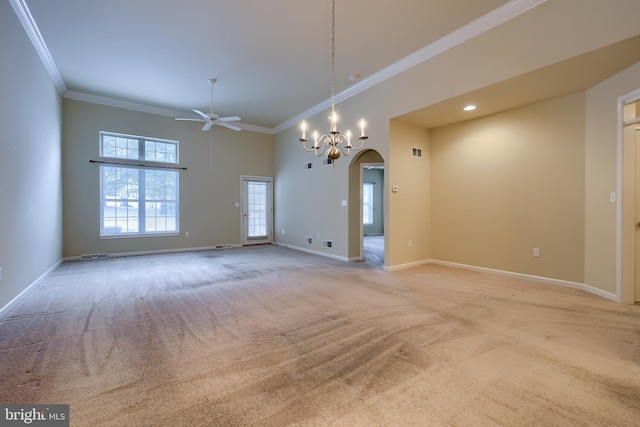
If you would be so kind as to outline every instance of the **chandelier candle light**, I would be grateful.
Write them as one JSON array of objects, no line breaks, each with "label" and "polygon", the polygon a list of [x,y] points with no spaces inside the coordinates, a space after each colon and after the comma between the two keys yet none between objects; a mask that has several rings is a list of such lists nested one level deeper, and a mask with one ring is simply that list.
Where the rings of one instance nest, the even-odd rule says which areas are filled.
[{"label": "chandelier candle light", "polygon": [[335,111],[335,0],[333,0],[332,7],[332,69],[331,92],[331,112],[329,119],[331,124],[329,134],[324,134],[320,136],[317,131],[313,131],[313,147],[307,147],[306,143],[308,140],[306,137],[307,123],[303,121],[301,125],[302,134],[299,140],[302,144],[303,148],[308,152],[315,152],[316,156],[320,157],[326,151],[327,158],[334,161],[340,157],[341,151],[345,156],[349,156],[350,150],[358,150],[363,148],[365,140],[369,138],[365,134],[365,122],[362,118],[359,123],[360,129],[360,136],[357,138],[361,141],[358,147],[351,144],[351,132],[349,129],[343,136],[337,129],[337,125],[338,117]]}]

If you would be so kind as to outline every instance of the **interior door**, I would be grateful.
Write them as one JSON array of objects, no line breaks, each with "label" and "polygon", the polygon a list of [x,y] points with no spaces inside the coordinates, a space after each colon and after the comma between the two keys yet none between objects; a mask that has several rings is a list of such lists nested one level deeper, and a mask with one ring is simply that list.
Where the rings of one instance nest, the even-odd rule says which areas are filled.
[{"label": "interior door", "polygon": [[272,195],[272,178],[268,177],[252,177],[242,176],[242,223],[243,245],[263,244],[272,243],[272,226],[273,222]]}]

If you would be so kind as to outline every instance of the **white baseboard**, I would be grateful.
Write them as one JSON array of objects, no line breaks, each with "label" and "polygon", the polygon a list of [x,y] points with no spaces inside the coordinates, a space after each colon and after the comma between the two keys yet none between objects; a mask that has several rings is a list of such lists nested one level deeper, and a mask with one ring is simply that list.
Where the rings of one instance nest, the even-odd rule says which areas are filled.
[{"label": "white baseboard", "polygon": [[[108,253],[108,257],[111,258],[145,255],[162,254],[171,253],[186,252],[190,252],[210,250],[221,250],[226,248],[220,248],[216,246],[197,247],[183,248],[166,249],[146,251],[123,252],[119,253]],[[62,261],[78,261],[82,258],[79,256],[73,256],[69,257],[65,257]],[[231,246],[234,248],[242,247],[242,244],[232,244]]]},{"label": "white baseboard", "polygon": [[582,290],[607,299],[620,303],[621,301],[618,296],[586,284],[582,283],[520,273],[469,265],[451,262],[431,259],[421,261],[383,268],[388,271],[394,271],[419,265],[430,264],[440,265],[469,270],[525,279],[542,283],[565,287]]},{"label": "white baseboard", "polygon": [[0,318],[2,318],[5,313],[8,313],[9,307],[13,304],[23,295],[31,289],[36,285],[42,280],[47,277],[62,264],[64,260],[62,259],[57,262],[45,272],[23,290],[15,297],[2,307],[0,309]]},{"label": "white baseboard", "polygon": [[622,303],[621,298],[616,295],[609,292],[605,291],[602,290],[589,285],[584,284],[583,286],[585,291],[599,296],[610,300],[618,303]]},{"label": "white baseboard", "polygon": [[385,266],[382,268],[386,271],[395,271],[404,269],[417,266],[426,264],[431,263],[431,260],[422,260],[420,261],[419,261],[403,264],[391,266]]},{"label": "white baseboard", "polygon": [[342,261],[349,262],[349,258],[336,255],[318,251],[306,248],[296,246],[278,242],[273,242],[273,244],[279,246],[288,248],[317,255],[326,257]]},{"label": "white baseboard", "polygon": [[429,262],[431,264],[442,265],[469,270],[497,274],[510,277],[521,278],[544,283],[577,289],[584,289],[584,284],[576,282],[561,280],[526,274],[488,268],[456,263],[431,259]]}]

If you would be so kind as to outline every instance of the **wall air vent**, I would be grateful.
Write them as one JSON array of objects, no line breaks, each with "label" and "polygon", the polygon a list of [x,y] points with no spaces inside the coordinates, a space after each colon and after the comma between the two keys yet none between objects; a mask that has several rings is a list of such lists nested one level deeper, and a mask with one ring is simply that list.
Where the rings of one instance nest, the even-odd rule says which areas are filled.
[{"label": "wall air vent", "polygon": [[229,249],[233,247],[233,245],[231,244],[219,244],[214,246],[216,247],[214,248],[219,249]]},{"label": "wall air vent", "polygon": [[414,147],[412,147],[412,157],[420,158],[424,157],[422,155],[422,148]]},{"label": "wall air vent", "polygon": [[108,254],[106,253],[100,253],[96,254],[85,254],[81,255],[80,259],[83,261],[93,260],[104,259],[108,258]]},{"label": "wall air vent", "polygon": [[332,248],[332,241],[327,240],[323,240],[322,245],[323,243],[323,247]]},{"label": "wall air vent", "polygon": [[310,244],[312,244],[313,240],[311,237],[304,237],[304,239],[305,243]]}]

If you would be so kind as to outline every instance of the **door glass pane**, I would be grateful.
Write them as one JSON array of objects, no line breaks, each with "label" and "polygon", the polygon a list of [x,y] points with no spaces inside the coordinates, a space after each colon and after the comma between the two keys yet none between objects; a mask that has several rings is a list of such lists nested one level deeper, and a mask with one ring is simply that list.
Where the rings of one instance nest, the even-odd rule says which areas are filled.
[{"label": "door glass pane", "polygon": [[266,182],[247,182],[247,195],[248,199],[247,208],[248,209],[247,213],[248,227],[247,234],[248,238],[263,238],[267,237],[267,222],[268,216],[267,207],[267,191],[268,187]]}]

